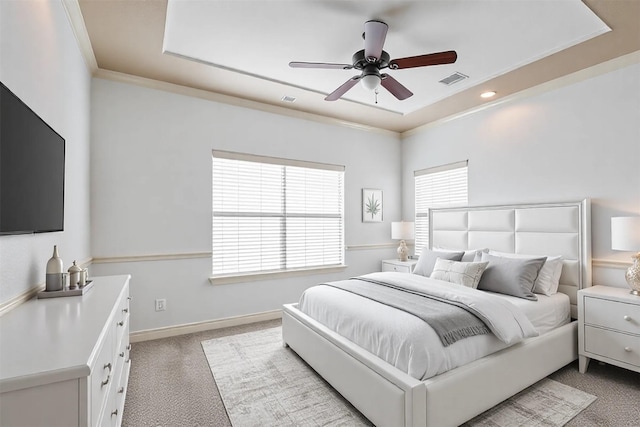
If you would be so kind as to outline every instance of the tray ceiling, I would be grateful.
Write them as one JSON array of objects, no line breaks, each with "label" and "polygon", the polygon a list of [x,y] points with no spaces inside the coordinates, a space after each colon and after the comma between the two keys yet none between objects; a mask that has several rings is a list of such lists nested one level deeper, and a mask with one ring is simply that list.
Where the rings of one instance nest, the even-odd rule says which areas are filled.
[{"label": "tray ceiling", "polygon": [[[627,16],[640,11],[635,0],[600,1],[496,0],[360,1],[277,0],[260,1],[240,0],[167,0],[125,1],[80,0],[80,6],[99,68],[131,74],[287,108],[396,131],[404,131],[481,104],[480,91],[492,89],[504,96],[607,60],[640,49],[639,15]],[[390,25],[384,47],[392,59],[454,49],[459,55],[455,64],[386,71],[415,94],[402,102],[380,87],[377,101],[374,93],[357,85],[337,102],[324,101],[324,97],[359,72],[355,70],[293,69],[288,66],[289,61],[350,63],[352,54],[363,48],[363,24],[370,19],[382,20]],[[448,86],[438,82],[456,72],[469,77]],[[297,98],[293,103],[283,102],[282,97]]]}]

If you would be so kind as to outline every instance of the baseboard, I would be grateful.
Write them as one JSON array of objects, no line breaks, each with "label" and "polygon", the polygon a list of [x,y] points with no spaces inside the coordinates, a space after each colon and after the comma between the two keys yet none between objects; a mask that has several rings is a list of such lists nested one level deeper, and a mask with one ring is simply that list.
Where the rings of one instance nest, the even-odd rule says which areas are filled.
[{"label": "baseboard", "polygon": [[134,343],[177,336],[187,334],[236,326],[270,320],[279,319],[282,317],[282,309],[246,315],[193,323],[161,328],[138,331],[130,333],[130,342]]}]

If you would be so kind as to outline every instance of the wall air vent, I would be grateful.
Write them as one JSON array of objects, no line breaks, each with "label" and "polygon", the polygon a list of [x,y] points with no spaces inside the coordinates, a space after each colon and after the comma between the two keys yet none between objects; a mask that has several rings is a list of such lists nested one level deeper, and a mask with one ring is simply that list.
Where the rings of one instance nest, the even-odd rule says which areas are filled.
[{"label": "wall air vent", "polygon": [[295,102],[296,98],[294,97],[285,95],[280,99],[284,102],[292,103]]},{"label": "wall air vent", "polygon": [[447,85],[451,85],[467,78],[469,77],[459,72],[455,72],[455,73],[439,81],[439,82],[444,84]]}]

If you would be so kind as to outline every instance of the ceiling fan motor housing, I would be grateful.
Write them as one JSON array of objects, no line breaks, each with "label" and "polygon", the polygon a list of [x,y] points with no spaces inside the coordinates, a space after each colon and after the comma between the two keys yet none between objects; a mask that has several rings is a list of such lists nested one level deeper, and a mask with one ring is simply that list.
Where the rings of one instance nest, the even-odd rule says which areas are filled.
[{"label": "ceiling fan motor housing", "polygon": [[368,66],[374,65],[379,70],[388,67],[390,59],[389,55],[386,51],[382,51],[381,56],[377,61],[373,62],[368,61],[365,55],[365,50],[361,50],[356,52],[352,57],[353,68],[360,70],[364,70]]}]

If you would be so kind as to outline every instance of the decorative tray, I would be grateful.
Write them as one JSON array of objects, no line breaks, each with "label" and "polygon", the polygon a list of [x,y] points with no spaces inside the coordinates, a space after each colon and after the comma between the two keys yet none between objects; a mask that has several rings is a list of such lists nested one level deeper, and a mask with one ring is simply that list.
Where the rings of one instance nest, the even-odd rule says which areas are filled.
[{"label": "decorative tray", "polygon": [[51,298],[60,297],[77,296],[81,296],[88,292],[92,288],[93,284],[93,280],[87,280],[86,284],[83,287],[74,289],[66,289],[58,291],[48,291],[44,290],[37,293],[37,298]]}]

